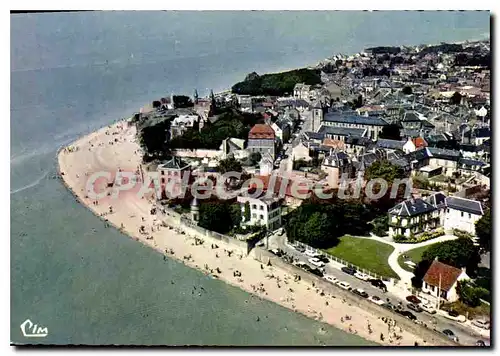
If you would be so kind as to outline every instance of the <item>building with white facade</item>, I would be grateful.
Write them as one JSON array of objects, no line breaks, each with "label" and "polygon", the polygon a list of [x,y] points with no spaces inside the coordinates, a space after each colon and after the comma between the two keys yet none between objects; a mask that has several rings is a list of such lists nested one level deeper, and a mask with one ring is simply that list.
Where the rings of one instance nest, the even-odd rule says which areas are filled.
[{"label": "building with white facade", "polygon": [[[243,196],[237,196],[237,202],[241,204],[242,218],[242,224],[249,225],[255,225],[266,226],[267,230],[273,231],[281,227],[281,199],[274,197],[269,197],[263,196],[259,198],[255,198]],[[246,210],[249,209],[249,219],[246,218]]]},{"label": "building with white facade", "polygon": [[466,280],[470,277],[466,274],[465,269],[460,269],[443,263],[436,260],[434,260],[423,278],[422,292],[423,292],[441,300],[449,302],[453,302],[458,300],[458,294],[456,288],[459,281]]},{"label": "building with white facade", "polygon": [[475,235],[475,223],[483,216],[484,212],[482,205],[479,201],[453,196],[454,197],[447,197],[445,201],[446,209],[444,221],[444,228],[448,230],[457,229],[465,231]]}]

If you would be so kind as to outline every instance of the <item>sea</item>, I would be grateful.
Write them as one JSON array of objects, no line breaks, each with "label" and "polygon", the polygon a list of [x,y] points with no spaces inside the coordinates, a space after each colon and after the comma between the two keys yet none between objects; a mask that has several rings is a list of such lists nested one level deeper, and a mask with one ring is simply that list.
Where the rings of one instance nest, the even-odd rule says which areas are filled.
[{"label": "sea", "polygon": [[[196,88],[201,96],[228,88],[251,72],[263,73],[312,65],[337,53],[350,54],[375,45],[413,45],[488,38],[490,30],[490,13],[482,11],[409,11],[363,12],[359,11],[261,12],[102,11],[61,13],[11,14],[11,109],[10,132],[11,295],[10,339],[13,344],[164,345],[257,346],[364,346],[373,344],[359,337],[325,325],[258,298],[169,259],[112,229],[104,227],[101,221],[79,204],[56,177],[56,150],[81,136],[119,119],[131,116],[145,104],[173,93],[191,95]],[[26,319],[47,330],[47,337],[23,337],[20,326]],[[201,296],[191,294],[194,285],[208,291]]]}]

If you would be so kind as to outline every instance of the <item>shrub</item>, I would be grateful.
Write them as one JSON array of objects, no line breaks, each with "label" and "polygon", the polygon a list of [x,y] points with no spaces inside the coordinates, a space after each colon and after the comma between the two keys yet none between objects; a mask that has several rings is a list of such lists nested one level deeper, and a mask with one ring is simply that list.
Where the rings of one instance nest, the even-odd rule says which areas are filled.
[{"label": "shrub", "polygon": [[437,229],[437,230],[430,232],[424,232],[420,234],[415,236],[416,235],[411,234],[409,238],[403,235],[396,235],[393,237],[393,241],[399,243],[418,243],[432,239],[441,236],[445,234],[443,229]]},{"label": "shrub", "polygon": [[453,234],[458,237],[461,238],[472,238],[475,237],[471,234],[469,232],[457,229],[453,229]]}]

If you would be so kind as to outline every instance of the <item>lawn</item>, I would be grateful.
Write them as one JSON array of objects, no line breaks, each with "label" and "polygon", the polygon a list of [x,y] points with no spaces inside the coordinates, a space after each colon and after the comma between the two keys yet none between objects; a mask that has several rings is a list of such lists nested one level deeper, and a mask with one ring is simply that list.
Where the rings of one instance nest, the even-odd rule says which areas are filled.
[{"label": "lawn", "polygon": [[[404,269],[408,271],[413,272],[413,269],[406,264],[404,262],[409,260],[416,264],[421,261],[423,252],[431,246],[430,245],[424,246],[423,246],[406,252],[398,256],[398,264]],[[407,258],[403,258],[403,254],[407,256],[409,257]]]},{"label": "lawn", "polygon": [[399,277],[397,275],[388,264],[387,260],[389,256],[393,251],[393,247],[387,244],[372,240],[363,238],[358,238],[350,236],[342,236],[337,246],[325,250],[327,253],[342,259],[359,267],[373,272],[382,276],[395,278]]}]

